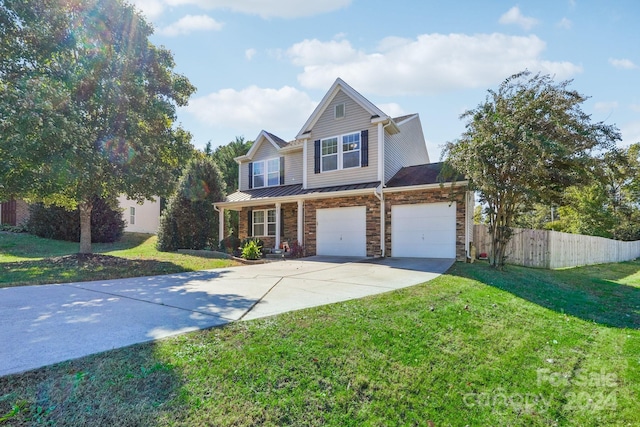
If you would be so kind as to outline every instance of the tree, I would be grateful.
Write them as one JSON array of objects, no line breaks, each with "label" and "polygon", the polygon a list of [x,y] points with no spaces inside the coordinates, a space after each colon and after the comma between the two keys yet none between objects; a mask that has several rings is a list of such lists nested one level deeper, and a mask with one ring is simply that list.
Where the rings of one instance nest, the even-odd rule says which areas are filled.
[{"label": "tree", "polygon": [[160,251],[171,251],[179,249],[203,249],[217,247],[219,239],[218,232],[218,216],[214,209],[213,203],[224,200],[225,190],[225,185],[217,166],[210,157],[200,155],[189,163],[181,180],[176,193],[171,199],[161,218],[157,246]]},{"label": "tree", "polygon": [[478,192],[480,202],[485,204],[492,241],[490,262],[493,267],[502,268],[505,261],[505,248],[511,236],[514,220],[520,212],[528,210],[534,202],[559,204],[564,188],[588,181],[590,170],[594,167],[593,151],[611,148],[620,137],[619,131],[613,126],[591,122],[590,116],[581,111],[581,104],[588,98],[568,88],[570,81],[555,83],[551,77],[525,71],[508,77],[496,91],[490,89],[484,102],[462,114],[460,119],[467,120],[465,130],[460,139],[446,144],[444,155],[446,159],[445,173],[454,175],[454,170],[466,176],[470,189]]},{"label": "tree", "polygon": [[169,195],[177,178],[175,172],[193,153],[189,133],[174,125],[176,106],[184,106],[195,89],[186,78],[173,72],[174,62],[170,52],[148,42],[153,30],[132,6],[121,0],[4,0],[0,5],[0,157],[0,197],[15,194],[31,201],[39,201],[71,209],[80,208],[80,253],[92,252],[90,220],[94,197],[111,198],[121,194],[140,200]]},{"label": "tree", "polygon": [[[79,215],[79,210],[71,211],[55,206],[45,206],[41,203],[37,203],[30,206],[30,215],[27,227],[29,232],[38,236],[52,239],[79,242],[80,238]],[[96,197],[92,202],[93,208],[91,214],[91,234],[93,243],[110,243],[119,240],[125,228],[125,223],[122,217],[122,210],[118,207],[118,200],[104,200]]]},{"label": "tree", "polygon": [[[252,146],[253,141],[245,141],[243,137],[236,137],[235,140],[226,145],[217,147],[214,152],[211,149],[210,142],[204,152],[211,155],[221,172],[227,188],[229,192],[235,191],[239,185],[238,179],[239,167],[238,163],[233,159],[246,154]],[[239,217],[237,211],[227,211],[225,222],[233,231],[237,238],[239,230]],[[221,239],[226,236],[220,236]]]},{"label": "tree", "polygon": [[594,172],[593,180],[589,185],[581,187],[570,187],[564,191],[563,205],[558,208],[560,219],[556,222],[560,231],[605,237],[620,240],[640,240],[640,225],[637,220],[640,216],[640,193],[638,188],[640,179],[640,144],[634,144],[626,148],[615,148],[603,154],[599,159],[599,166]]}]

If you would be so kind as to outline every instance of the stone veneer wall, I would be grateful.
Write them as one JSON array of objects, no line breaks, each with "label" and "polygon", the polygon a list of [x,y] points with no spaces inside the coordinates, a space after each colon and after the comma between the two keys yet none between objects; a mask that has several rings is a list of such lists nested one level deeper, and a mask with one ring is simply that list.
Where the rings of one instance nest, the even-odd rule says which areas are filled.
[{"label": "stone veneer wall", "polygon": [[[450,202],[451,189],[447,187],[444,188],[402,192],[385,194],[385,236],[386,256],[394,256],[391,252],[391,210],[393,205],[444,202]],[[465,201],[464,194],[460,194],[455,197],[456,205],[456,259],[459,261],[465,261],[466,257],[465,238],[466,223],[465,218]]]},{"label": "stone veneer wall", "polygon": [[[366,206],[366,251],[368,257],[381,256],[380,237],[380,201],[373,195],[304,200],[304,242],[305,256],[311,256],[316,254],[316,209],[361,206]],[[386,256],[394,256],[391,252],[391,207],[394,205],[445,202],[450,202],[450,191],[448,187],[428,190],[408,191],[397,193],[385,193],[385,236]],[[466,258],[465,237],[465,201],[464,194],[456,195],[456,259],[463,262]],[[297,239],[297,203],[282,203],[284,222],[284,231],[280,241],[286,241],[290,244]],[[239,221],[239,237],[242,239],[250,235],[248,228],[248,210],[273,209],[273,204],[244,208],[240,212]],[[260,237],[267,248],[273,248],[275,243],[275,237]]]},{"label": "stone veneer wall", "polygon": [[[287,242],[291,245],[293,241],[297,240],[297,203],[283,203],[281,206],[284,223],[283,232],[281,236],[281,242]],[[239,214],[239,238],[243,239],[247,237],[251,237],[251,232],[248,228],[248,212],[254,210],[275,209],[275,204],[267,204],[242,209]],[[275,236],[258,236],[258,238],[264,242],[264,248],[274,248],[275,242]]]},{"label": "stone veneer wall", "polygon": [[316,209],[362,206],[366,206],[366,256],[372,257],[381,255],[380,236],[380,202],[373,194],[373,189],[372,194],[365,196],[356,196],[310,200],[306,200],[304,206],[304,238],[305,256],[316,255]]}]

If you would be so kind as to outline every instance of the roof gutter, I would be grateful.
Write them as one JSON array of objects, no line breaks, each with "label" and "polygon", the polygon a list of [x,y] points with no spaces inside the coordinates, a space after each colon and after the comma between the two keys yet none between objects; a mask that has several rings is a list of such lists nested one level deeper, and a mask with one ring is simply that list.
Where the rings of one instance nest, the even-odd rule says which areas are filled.
[{"label": "roof gutter", "polygon": [[[388,193],[408,191],[428,190],[433,189],[437,189],[442,188],[448,184],[452,184],[447,182],[448,183],[441,183],[427,184],[417,185],[398,187],[383,187],[383,193]],[[458,181],[453,184],[454,187],[458,187],[463,186],[468,184],[468,181]]]}]

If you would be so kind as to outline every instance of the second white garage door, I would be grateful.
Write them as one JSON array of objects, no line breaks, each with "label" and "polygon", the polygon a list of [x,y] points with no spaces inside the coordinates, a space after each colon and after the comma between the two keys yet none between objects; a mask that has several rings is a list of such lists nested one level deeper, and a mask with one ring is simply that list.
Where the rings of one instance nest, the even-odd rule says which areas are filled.
[{"label": "second white garage door", "polygon": [[359,206],[357,207],[347,207],[341,208],[319,209],[316,212],[317,227],[316,231],[317,239],[317,246],[316,251],[317,255],[348,256],[366,256],[366,206]]},{"label": "second white garage door", "polygon": [[413,205],[393,205],[391,210],[392,222],[391,229],[392,257],[456,258],[456,204],[442,203],[417,204]]}]

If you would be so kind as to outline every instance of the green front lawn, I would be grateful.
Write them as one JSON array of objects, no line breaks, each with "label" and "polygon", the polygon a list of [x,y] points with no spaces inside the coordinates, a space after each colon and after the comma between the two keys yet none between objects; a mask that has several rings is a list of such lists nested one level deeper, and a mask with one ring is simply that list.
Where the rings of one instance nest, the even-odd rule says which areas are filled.
[{"label": "green front lawn", "polygon": [[0,233],[0,288],[13,286],[98,280],[166,274],[224,267],[238,264],[233,261],[209,258],[169,252],[158,252],[155,247],[157,239],[154,235],[135,233],[125,233],[120,241],[112,244],[92,244],[94,252],[106,256],[78,259],[73,256],[79,249],[78,243],[44,239],[28,234]]},{"label": "green front lawn", "polygon": [[391,425],[494,425],[530,426],[569,425],[581,426],[640,425],[640,261],[560,271],[544,271],[509,266],[507,272],[493,272],[484,264],[456,264],[447,274],[427,283],[391,293],[222,327],[104,353],[22,374],[0,378],[0,419],[4,416],[11,425],[276,425],[386,426]]}]

